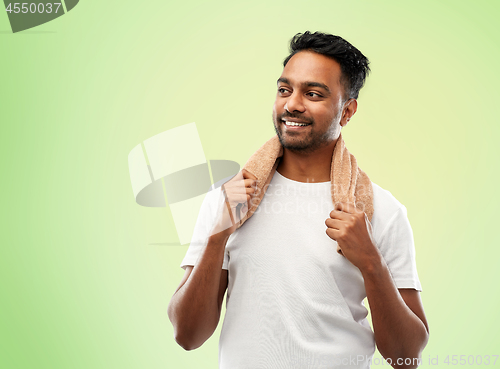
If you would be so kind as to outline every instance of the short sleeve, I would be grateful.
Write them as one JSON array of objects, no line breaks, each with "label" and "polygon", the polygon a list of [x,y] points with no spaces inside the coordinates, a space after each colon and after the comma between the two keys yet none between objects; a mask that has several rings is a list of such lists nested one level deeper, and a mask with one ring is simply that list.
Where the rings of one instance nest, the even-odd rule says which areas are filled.
[{"label": "short sleeve", "polygon": [[[192,239],[185,256],[182,261],[180,266],[184,269],[188,266],[195,266],[201,252],[208,243],[208,239],[213,228],[218,208],[222,199],[220,186],[219,188],[208,192],[201,206],[193,233]],[[228,269],[228,262],[229,260],[227,250],[224,254],[224,259],[222,269]]]},{"label": "short sleeve", "polygon": [[407,216],[407,209],[401,204],[395,213],[390,219],[378,240],[377,244],[388,266],[390,272],[397,288],[412,288],[421,291],[421,285],[418,277],[416,265],[414,241],[412,229]]}]

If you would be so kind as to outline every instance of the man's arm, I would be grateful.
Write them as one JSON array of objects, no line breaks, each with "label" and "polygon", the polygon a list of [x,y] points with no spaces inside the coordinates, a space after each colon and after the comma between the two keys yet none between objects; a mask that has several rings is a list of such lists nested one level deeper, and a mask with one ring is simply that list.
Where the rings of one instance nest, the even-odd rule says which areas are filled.
[{"label": "man's arm", "polygon": [[227,238],[219,234],[210,237],[208,243],[198,261],[196,266],[188,266],[181,282],[170,302],[168,308],[168,315],[173,325],[176,342],[187,351],[200,347],[214,332],[219,321],[223,299],[228,283],[228,272],[222,266]]},{"label": "man's arm", "polygon": [[366,268],[362,272],[365,283],[366,292],[371,314],[377,348],[385,359],[395,368],[414,368],[418,366],[421,354],[428,340],[429,331],[420,297],[419,292],[413,289],[397,289],[383,259],[381,263],[370,268]]},{"label": "man's arm", "polygon": [[428,327],[418,291],[410,289],[397,290],[385,261],[373,240],[371,226],[364,213],[352,205],[338,203],[325,223],[328,227],[326,231],[327,235],[337,241],[343,255],[354,265],[359,268],[364,278],[365,288],[372,316],[376,344],[381,354],[396,368],[416,368],[422,351],[428,340]]},{"label": "man's arm", "polygon": [[225,198],[220,214],[214,215],[217,219],[205,246],[194,267],[187,267],[182,280],[171,300],[168,307],[168,315],[174,327],[174,333],[177,343],[185,349],[190,350],[200,347],[214,332],[219,321],[222,303],[228,283],[228,271],[222,269],[226,244],[230,236],[236,229],[236,225],[249,208],[249,203],[256,190],[256,177],[243,170],[221,187]]}]

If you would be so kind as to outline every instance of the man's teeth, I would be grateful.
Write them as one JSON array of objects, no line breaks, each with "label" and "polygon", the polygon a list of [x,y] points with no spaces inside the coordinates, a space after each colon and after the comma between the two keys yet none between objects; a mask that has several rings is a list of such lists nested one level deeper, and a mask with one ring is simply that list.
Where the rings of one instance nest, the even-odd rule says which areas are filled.
[{"label": "man's teeth", "polygon": [[293,126],[305,126],[310,124],[307,123],[302,123],[292,122],[284,121],[286,125]]}]

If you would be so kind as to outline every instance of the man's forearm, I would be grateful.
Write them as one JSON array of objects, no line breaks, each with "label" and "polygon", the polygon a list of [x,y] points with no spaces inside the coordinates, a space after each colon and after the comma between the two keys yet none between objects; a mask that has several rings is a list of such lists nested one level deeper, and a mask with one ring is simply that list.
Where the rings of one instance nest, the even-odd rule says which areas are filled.
[{"label": "man's forearm", "polygon": [[[380,352],[386,359],[390,358],[394,367],[416,367],[417,361],[428,340],[428,331],[422,320],[408,307],[400,294],[393,281],[385,261],[381,259],[362,271],[374,329],[376,343]],[[404,363],[404,359],[412,359],[406,362],[412,365],[396,365]]]},{"label": "man's forearm", "polygon": [[170,302],[168,309],[168,315],[173,325],[177,342],[186,349],[193,349],[202,345],[212,334],[217,326],[220,316],[218,297],[225,247],[228,237],[222,234],[209,236],[207,245],[201,254],[188,279],[176,292]]}]

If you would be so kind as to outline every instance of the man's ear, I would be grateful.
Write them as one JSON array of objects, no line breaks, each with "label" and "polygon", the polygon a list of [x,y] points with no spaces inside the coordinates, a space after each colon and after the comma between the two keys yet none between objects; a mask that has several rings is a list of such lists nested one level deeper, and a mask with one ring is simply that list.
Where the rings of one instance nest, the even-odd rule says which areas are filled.
[{"label": "man's ear", "polygon": [[342,127],[346,126],[349,121],[355,113],[357,110],[357,100],[355,99],[350,99],[344,103],[342,117],[340,123]]}]

